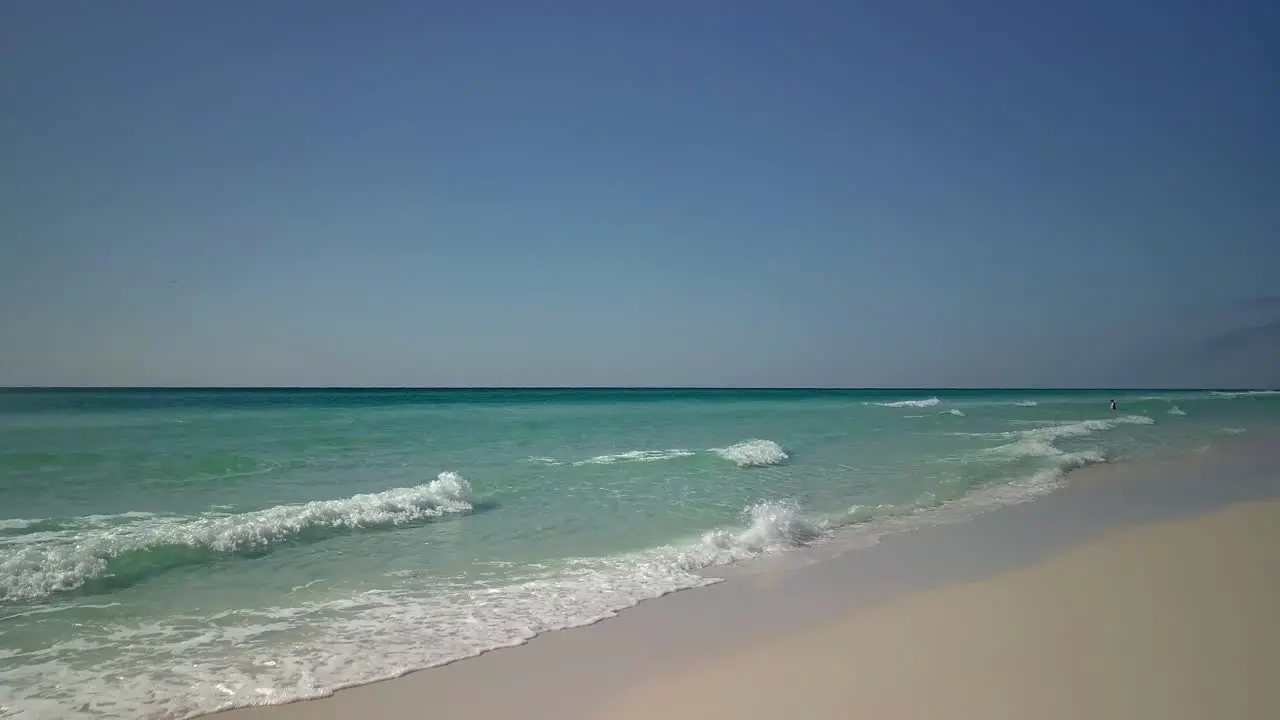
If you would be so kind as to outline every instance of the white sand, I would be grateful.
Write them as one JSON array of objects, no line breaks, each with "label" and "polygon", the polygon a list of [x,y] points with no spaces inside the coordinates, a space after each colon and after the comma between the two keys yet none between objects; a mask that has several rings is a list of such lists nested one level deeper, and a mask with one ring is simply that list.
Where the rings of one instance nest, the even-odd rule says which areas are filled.
[{"label": "white sand", "polygon": [[1063,552],[1038,565],[982,581],[930,591],[642,682],[615,699],[599,717],[617,720],[648,718],[775,718],[782,717],[891,718],[1077,719],[1280,718],[1280,501],[1237,506],[1210,515],[1125,530]]}]

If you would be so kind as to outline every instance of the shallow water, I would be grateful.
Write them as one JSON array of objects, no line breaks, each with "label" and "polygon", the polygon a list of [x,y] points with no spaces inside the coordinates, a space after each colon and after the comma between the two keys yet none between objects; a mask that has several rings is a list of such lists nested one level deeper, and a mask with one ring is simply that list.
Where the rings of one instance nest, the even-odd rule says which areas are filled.
[{"label": "shallow water", "polygon": [[1280,394],[1181,392],[483,390],[463,391],[136,391],[15,391],[0,394],[0,702],[0,714],[26,717],[182,717],[223,707],[309,697],[526,640],[543,631],[591,622],[648,597],[707,583],[715,565],[824,541],[851,525],[870,535],[1032,498],[1054,490],[1072,468],[1185,451],[1235,434],[1280,428]]}]

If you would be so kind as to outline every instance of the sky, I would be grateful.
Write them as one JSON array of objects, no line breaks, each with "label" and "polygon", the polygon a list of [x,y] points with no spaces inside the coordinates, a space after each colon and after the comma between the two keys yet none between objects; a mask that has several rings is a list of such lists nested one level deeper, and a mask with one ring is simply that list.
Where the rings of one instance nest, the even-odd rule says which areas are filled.
[{"label": "sky", "polygon": [[855,2],[482,0],[465,3],[222,0],[208,3],[10,0],[0,12],[0,385],[781,386],[1280,386],[1280,4],[1274,2],[905,0]]}]

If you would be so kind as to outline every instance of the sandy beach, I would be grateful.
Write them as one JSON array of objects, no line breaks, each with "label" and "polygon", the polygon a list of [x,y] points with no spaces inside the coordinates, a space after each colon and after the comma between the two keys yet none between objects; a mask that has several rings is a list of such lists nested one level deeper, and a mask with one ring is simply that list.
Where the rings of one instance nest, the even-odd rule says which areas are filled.
[{"label": "sandy beach", "polygon": [[1277,498],[1277,464],[1267,439],[1226,452],[1199,453],[1183,462],[1100,469],[1094,478],[1046,499],[991,513],[966,524],[922,529],[889,538],[877,547],[807,564],[783,563],[709,587],[647,602],[598,625],[541,635],[527,644],[306,702],[236,710],[217,716],[231,720],[291,720],[295,718],[413,717],[486,718],[741,718],[808,717],[891,718],[1272,718],[1280,698],[1274,679],[1280,671],[1280,556],[1280,502]]},{"label": "sandy beach", "polygon": [[1202,517],[1153,524],[1113,534],[1060,553],[1035,566],[982,581],[926,592],[638,684],[598,716],[615,720],[650,718],[771,718],[785,716],[873,718],[1274,718],[1280,693],[1274,681],[1280,668],[1280,625],[1274,616],[1280,605],[1280,501],[1240,505]]}]

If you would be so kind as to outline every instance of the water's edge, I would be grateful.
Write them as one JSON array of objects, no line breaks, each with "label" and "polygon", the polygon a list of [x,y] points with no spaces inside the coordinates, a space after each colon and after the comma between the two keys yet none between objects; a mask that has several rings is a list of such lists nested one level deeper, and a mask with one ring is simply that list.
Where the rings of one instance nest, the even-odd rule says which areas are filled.
[{"label": "water's edge", "polygon": [[[854,526],[838,529],[824,542],[779,554],[748,558],[698,571],[706,583],[671,590],[579,624],[547,630],[527,639],[377,679],[343,685],[322,696],[269,705],[232,708],[194,717],[229,716],[297,708],[304,716],[329,717],[326,704],[341,699],[343,708],[389,686],[435,699],[442,693],[460,692],[459,674],[487,687],[510,687],[509,670],[539,678],[538,683],[567,683],[566,693],[591,687],[588,697],[603,700],[608,689],[627,685],[637,649],[667,643],[679,651],[665,662],[687,663],[816,622],[927,589],[976,580],[1029,565],[1057,551],[1112,530],[1210,512],[1234,503],[1280,498],[1280,457],[1269,449],[1280,445],[1280,433],[1222,439],[1211,447],[1176,453],[1160,458],[1094,465],[1076,470],[1046,492],[1005,504],[964,507],[962,513],[947,513],[968,498],[918,514],[919,521],[875,530]],[[472,693],[459,719],[491,717],[496,710]],[[567,706],[587,707],[586,698],[579,697],[546,717],[562,717]],[[555,652],[554,664],[539,655]],[[558,652],[569,645],[573,654]]]}]

